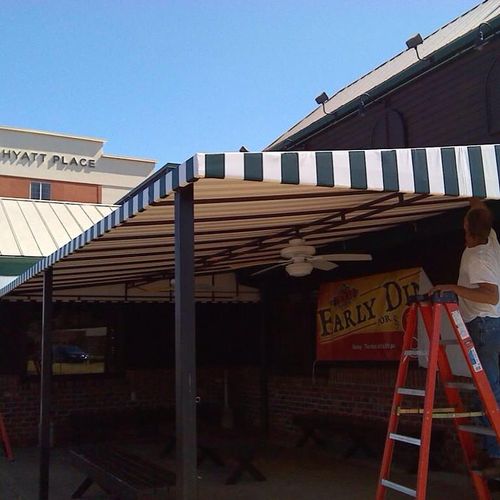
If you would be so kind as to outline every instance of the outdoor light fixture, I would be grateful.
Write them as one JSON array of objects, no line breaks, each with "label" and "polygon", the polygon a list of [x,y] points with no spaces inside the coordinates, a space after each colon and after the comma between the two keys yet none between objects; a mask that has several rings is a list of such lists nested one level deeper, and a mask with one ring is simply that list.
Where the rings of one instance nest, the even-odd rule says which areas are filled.
[{"label": "outdoor light fixture", "polygon": [[327,112],[325,108],[325,104],[329,99],[328,95],[324,92],[323,91],[320,95],[315,98],[316,103],[322,106],[323,111],[325,115],[335,115],[335,112]]},{"label": "outdoor light fixture", "polygon": [[366,114],[366,105],[367,101],[370,97],[369,93],[364,93],[359,97],[358,112],[360,116],[364,117]]},{"label": "outdoor light fixture", "polygon": [[418,50],[418,46],[424,43],[421,34],[417,33],[407,40],[406,43],[408,49],[415,49],[416,54],[418,59],[422,62],[423,60],[419,55]]},{"label": "outdoor light fixture", "polygon": [[315,98],[316,103],[320,105],[324,104],[329,99],[328,95],[324,92],[323,91],[320,95]]},{"label": "outdoor light fixture", "polygon": [[487,22],[483,22],[478,26],[478,30],[476,35],[474,44],[476,49],[481,51],[483,47],[486,42],[485,41],[487,37],[487,33],[492,34],[493,32],[492,26]]}]

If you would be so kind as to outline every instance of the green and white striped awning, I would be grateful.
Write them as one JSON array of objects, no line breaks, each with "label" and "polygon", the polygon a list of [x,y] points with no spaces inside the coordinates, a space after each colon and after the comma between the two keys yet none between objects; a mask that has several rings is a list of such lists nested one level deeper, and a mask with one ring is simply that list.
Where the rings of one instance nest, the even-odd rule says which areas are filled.
[{"label": "green and white striped awning", "polygon": [[356,189],[470,197],[500,198],[499,181],[500,146],[488,145],[439,148],[353,151],[329,151],[311,152],[198,154],[185,164],[196,177],[245,180]]},{"label": "green and white striped awning", "polygon": [[279,259],[279,253],[288,240],[299,233],[308,243],[319,247],[424,218],[467,205],[467,197],[476,196],[492,199],[500,199],[500,145],[387,150],[197,154],[176,168],[163,168],[124,198],[119,208],[27,271],[16,280],[0,290],[0,294],[26,298],[40,297],[42,282],[41,271],[53,265],[55,296],[76,293],[76,289],[123,284],[125,296],[145,284],[172,277],[174,272],[174,217],[173,192],[194,181],[194,205],[195,271],[200,275],[232,271],[242,267],[266,265]]}]

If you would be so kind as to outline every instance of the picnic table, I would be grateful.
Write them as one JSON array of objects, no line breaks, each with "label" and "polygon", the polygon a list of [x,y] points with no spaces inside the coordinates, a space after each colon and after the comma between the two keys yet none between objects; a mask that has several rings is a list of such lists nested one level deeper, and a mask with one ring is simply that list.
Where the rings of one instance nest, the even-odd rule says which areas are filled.
[{"label": "picnic table", "polygon": [[[198,466],[206,459],[210,459],[215,464],[219,466],[230,466],[230,472],[225,481],[226,485],[236,484],[242,477],[246,471],[255,481],[265,481],[266,477],[257,467],[254,462],[259,447],[261,442],[261,437],[257,434],[250,432],[241,432],[234,430],[224,429],[214,426],[205,425],[199,425],[197,437],[198,459]],[[175,448],[176,443],[175,432],[174,431],[168,436],[166,444],[162,452],[163,456],[170,454]]]},{"label": "picnic table", "polygon": [[136,455],[124,451],[115,447],[98,445],[84,447],[70,451],[71,459],[73,466],[85,474],[85,478],[73,494],[72,499],[81,498],[94,482],[98,485],[113,498],[118,498],[122,500],[163,500],[167,498],[168,491],[175,483],[175,474]]}]

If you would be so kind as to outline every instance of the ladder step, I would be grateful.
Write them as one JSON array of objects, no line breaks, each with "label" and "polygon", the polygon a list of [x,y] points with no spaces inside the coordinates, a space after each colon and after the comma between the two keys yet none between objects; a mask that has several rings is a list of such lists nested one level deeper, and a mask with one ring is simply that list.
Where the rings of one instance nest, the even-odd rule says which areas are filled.
[{"label": "ladder step", "polygon": [[454,388],[464,390],[476,391],[477,390],[476,386],[472,383],[452,382],[447,382],[446,387],[450,388]]},{"label": "ladder step", "polygon": [[488,427],[481,426],[465,425],[459,425],[459,430],[476,434],[479,434],[491,436],[496,436],[494,430]]},{"label": "ladder step", "polygon": [[394,433],[390,433],[389,436],[392,440],[403,442],[414,445],[419,446],[421,445],[421,439],[412,437]]},{"label": "ladder step", "polygon": [[458,340],[454,339],[444,339],[440,340],[440,345],[446,346],[451,345],[458,345]]},{"label": "ladder step", "polygon": [[405,494],[409,496],[416,497],[416,490],[415,490],[393,482],[382,478],[381,483],[382,485]]},{"label": "ladder step", "polygon": [[429,352],[425,350],[422,350],[413,349],[405,351],[404,350],[404,354],[407,356],[428,356]]},{"label": "ladder step", "polygon": [[425,390],[421,389],[416,389],[400,387],[397,391],[399,395],[400,394],[407,395],[420,396],[424,397],[425,395]]}]

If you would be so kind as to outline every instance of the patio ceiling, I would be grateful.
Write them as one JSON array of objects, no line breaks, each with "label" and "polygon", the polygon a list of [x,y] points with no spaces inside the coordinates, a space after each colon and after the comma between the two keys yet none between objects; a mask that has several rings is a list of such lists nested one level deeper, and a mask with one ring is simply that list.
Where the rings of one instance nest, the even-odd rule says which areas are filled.
[{"label": "patio ceiling", "polygon": [[118,209],[48,257],[42,260],[0,291],[0,295],[34,298],[42,295],[43,271],[52,265],[54,292],[78,288],[125,284],[129,291],[149,283],[174,276],[174,191],[194,181],[194,205],[195,273],[199,275],[213,274],[250,266],[262,266],[280,259],[280,250],[297,234],[316,247],[353,238],[367,232],[379,231],[396,225],[429,217],[467,205],[466,198],[473,196],[500,199],[499,171],[500,163],[500,146],[479,146],[418,149],[318,152],[198,154],[175,169],[165,168],[132,192]]}]

